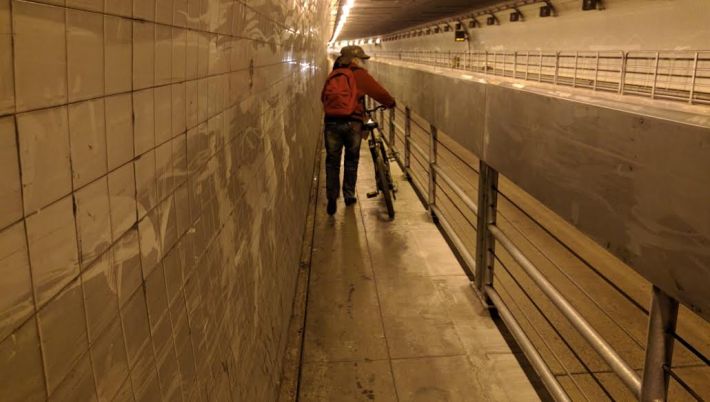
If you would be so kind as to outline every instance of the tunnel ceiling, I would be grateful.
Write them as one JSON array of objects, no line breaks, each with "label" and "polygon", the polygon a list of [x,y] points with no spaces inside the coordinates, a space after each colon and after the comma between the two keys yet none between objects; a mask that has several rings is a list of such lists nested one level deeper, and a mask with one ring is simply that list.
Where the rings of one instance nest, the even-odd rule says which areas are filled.
[{"label": "tunnel ceiling", "polygon": [[356,0],[339,39],[353,39],[386,34],[439,19],[452,16],[500,2],[500,0]]}]

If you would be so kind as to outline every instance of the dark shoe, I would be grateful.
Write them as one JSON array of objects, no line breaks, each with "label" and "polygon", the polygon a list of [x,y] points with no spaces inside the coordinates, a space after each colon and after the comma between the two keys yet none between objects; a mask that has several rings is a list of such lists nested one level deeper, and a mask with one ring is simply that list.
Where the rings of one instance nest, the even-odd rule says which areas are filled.
[{"label": "dark shoe", "polygon": [[348,206],[355,204],[357,202],[357,198],[353,197],[346,197],[345,200],[345,205]]},{"label": "dark shoe", "polygon": [[329,199],[327,205],[327,213],[330,215],[334,215],[337,210],[337,200],[335,199]]}]

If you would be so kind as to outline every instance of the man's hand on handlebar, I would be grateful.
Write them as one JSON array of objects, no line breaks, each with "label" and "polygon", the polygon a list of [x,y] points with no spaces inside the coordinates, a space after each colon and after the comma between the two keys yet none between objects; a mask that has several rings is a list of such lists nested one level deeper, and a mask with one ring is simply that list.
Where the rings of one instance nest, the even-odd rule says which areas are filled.
[{"label": "man's hand on handlebar", "polygon": [[379,110],[392,109],[396,107],[396,102],[393,103],[389,105],[382,105],[382,104],[377,106],[372,109],[365,109],[365,112],[369,114],[375,112]]}]

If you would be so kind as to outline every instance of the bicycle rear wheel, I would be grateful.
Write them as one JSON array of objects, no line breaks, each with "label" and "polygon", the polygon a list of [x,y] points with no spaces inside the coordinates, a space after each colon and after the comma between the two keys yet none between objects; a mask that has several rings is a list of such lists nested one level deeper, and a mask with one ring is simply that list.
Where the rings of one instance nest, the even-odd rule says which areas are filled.
[{"label": "bicycle rear wheel", "polygon": [[380,188],[384,197],[388,213],[390,219],[394,218],[395,214],[390,184],[385,165],[382,157],[378,155],[376,159],[376,169],[379,181],[381,185]]}]

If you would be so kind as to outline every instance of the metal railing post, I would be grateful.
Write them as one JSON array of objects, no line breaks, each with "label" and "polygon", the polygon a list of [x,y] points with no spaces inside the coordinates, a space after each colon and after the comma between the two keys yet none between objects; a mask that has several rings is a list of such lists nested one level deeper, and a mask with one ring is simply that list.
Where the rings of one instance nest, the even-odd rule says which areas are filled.
[{"label": "metal railing post", "polygon": [[430,125],[429,152],[429,171],[428,194],[428,208],[431,216],[434,217],[434,212],[432,208],[436,203],[436,176],[434,167],[437,161],[437,152],[436,147],[438,131],[434,125]]},{"label": "metal railing post", "polygon": [[488,72],[488,52],[486,49],[485,53],[484,64],[484,74],[487,74]]},{"label": "metal railing post", "polygon": [[409,107],[405,107],[405,116],[404,139],[404,160],[405,172],[407,175],[409,174],[411,151],[410,145],[411,137],[411,111]]},{"label": "metal railing post", "polygon": [[653,81],[651,91],[651,98],[655,100],[655,95],[657,83],[658,74],[660,58],[660,52],[656,52],[655,60],[654,69]]},{"label": "metal railing post", "polygon": [[394,146],[395,136],[395,108],[391,108],[389,112],[389,144],[388,144],[391,148]]},{"label": "metal railing post", "polygon": [[644,367],[640,401],[645,402],[666,401],[668,391],[669,375],[666,369],[671,366],[674,340],[672,335],[675,331],[678,312],[678,302],[660,289],[654,286],[652,290],[653,293],[649,318],[646,353]]},{"label": "metal railing post", "polygon": [[618,91],[619,95],[624,93],[624,84],[627,65],[627,53],[622,51],[622,57],[621,62],[622,62],[620,70],[619,84]]},{"label": "metal railing post", "polygon": [[555,59],[555,67],[553,83],[556,85],[558,84],[559,67],[560,57],[560,52],[556,52]]},{"label": "metal railing post", "polygon": [[593,90],[597,90],[598,82],[600,60],[600,55],[599,51],[596,52],[595,69],[595,73],[593,85]]},{"label": "metal railing post", "polygon": [[526,51],[526,57],[525,76],[525,80],[528,80],[529,78],[529,72],[530,56],[530,52],[528,51]]},{"label": "metal railing post", "polygon": [[492,286],[494,260],[495,240],[493,235],[488,228],[496,223],[497,203],[498,172],[481,159],[479,165],[478,202],[476,252],[475,283],[480,295],[484,293],[485,286]]},{"label": "metal railing post", "polygon": [[573,88],[576,87],[577,78],[578,62],[579,53],[578,51],[576,52],[575,53],[574,71],[573,74]]},{"label": "metal railing post", "polygon": [[543,66],[543,56],[542,51],[539,51],[539,59],[538,61],[539,67],[538,82],[542,82]]},{"label": "metal railing post", "polygon": [[699,56],[699,52],[695,52],[694,60],[693,65],[693,69],[690,88],[689,99],[689,103],[692,104],[693,102],[694,95],[695,91],[695,87],[697,75],[698,64]]}]

